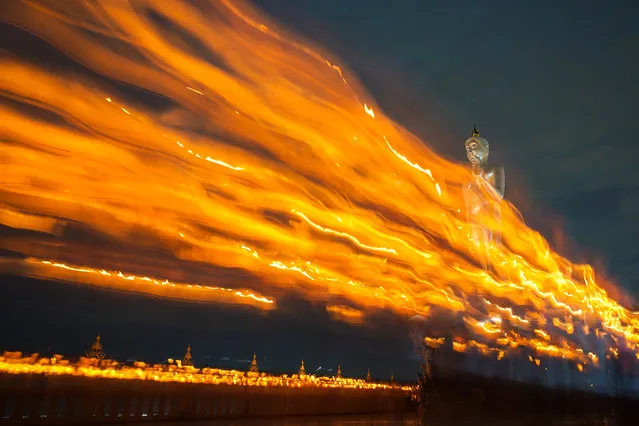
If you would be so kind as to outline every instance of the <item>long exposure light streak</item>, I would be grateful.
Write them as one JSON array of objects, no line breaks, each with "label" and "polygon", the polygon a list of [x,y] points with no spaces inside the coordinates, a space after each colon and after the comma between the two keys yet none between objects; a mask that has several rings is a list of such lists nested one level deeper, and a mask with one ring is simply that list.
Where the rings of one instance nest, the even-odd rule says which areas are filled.
[{"label": "long exposure light streak", "polygon": [[[484,225],[503,234],[503,244],[489,247],[491,271],[481,269],[464,213],[461,185],[473,178],[464,167],[439,157],[414,136],[390,120],[337,61],[282,30],[244,2],[167,2],[162,0],[74,2],[26,1],[4,4],[4,19],[42,39],[38,42],[63,53],[62,58],[44,65],[17,52],[2,57],[0,119],[3,143],[0,222],[14,231],[2,236],[3,247],[16,254],[3,263],[10,273],[38,276],[176,298],[246,304],[272,310],[279,294],[292,291],[326,303],[332,316],[359,322],[372,310],[386,309],[407,317],[432,315],[433,307],[455,315],[468,331],[452,344],[457,351],[473,350],[499,359],[523,347],[541,356],[563,357],[587,366],[619,346],[638,352],[639,318],[610,297],[590,266],[574,264],[552,251],[541,235],[525,225],[514,207],[501,200],[502,223],[486,216]],[[208,291],[205,285],[178,284],[179,291],[155,291],[163,282],[216,284]],[[232,278],[240,270],[243,279]]]},{"label": "long exposure light streak", "polygon": [[[103,269],[95,269],[90,267],[69,265],[53,261],[27,258],[21,266],[29,266],[29,275],[80,283],[108,286],[112,288],[185,300],[222,302],[232,304],[242,304],[251,305],[264,309],[273,309],[275,305],[275,300],[248,289],[233,289],[194,283],[178,283],[163,279],[159,279],[131,274],[126,274],[120,271],[110,271]],[[10,266],[15,266],[16,260],[4,259],[0,264],[0,271],[11,271]]]},{"label": "long exposure light streak", "polygon": [[358,389],[392,389],[409,393],[414,389],[410,386],[378,382],[368,382],[363,379],[342,377],[292,374],[288,375],[273,375],[265,373],[249,372],[211,368],[197,368],[189,366],[182,366],[178,363],[150,365],[143,362],[136,362],[132,365],[124,365],[112,360],[81,359],[76,362],[71,362],[58,355],[48,358],[34,354],[27,357],[18,352],[6,352],[0,355],[0,374],[37,374],[55,376],[73,376],[125,380],[142,380],[155,382],[196,383],[212,385],[221,385],[300,388],[304,387]]}]

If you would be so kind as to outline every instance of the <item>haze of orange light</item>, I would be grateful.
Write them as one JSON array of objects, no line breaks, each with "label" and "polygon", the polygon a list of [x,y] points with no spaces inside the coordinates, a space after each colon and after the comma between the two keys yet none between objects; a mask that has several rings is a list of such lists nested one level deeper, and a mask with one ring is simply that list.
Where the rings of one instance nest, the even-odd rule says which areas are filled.
[{"label": "haze of orange light", "polygon": [[[63,218],[58,227],[79,223],[131,247],[142,229],[152,243],[180,260],[186,268],[195,263],[248,270],[274,289],[295,290],[312,299],[348,298],[359,310],[386,308],[405,315],[427,314],[434,305],[460,314],[475,337],[502,350],[522,346],[554,356],[584,359],[584,348],[569,330],[605,330],[607,344],[620,337],[635,351],[639,340],[638,317],[620,306],[597,284],[591,267],[573,264],[553,252],[539,234],[524,225],[514,207],[502,201],[502,224],[485,217],[485,226],[502,231],[505,245],[490,248],[494,274],[478,268],[464,215],[460,186],[471,178],[465,168],[438,157],[419,140],[385,116],[348,73],[325,55],[283,32],[246,5],[228,1],[188,3],[151,0],[137,2],[16,2],[5,5],[5,19],[39,35],[97,74],[159,94],[161,100],[142,102],[119,87],[75,70],[53,71],[17,58],[2,58],[3,78],[0,82],[4,97],[57,114],[62,122],[6,102],[0,105],[0,117],[6,142],[2,189],[5,212],[0,217],[7,226],[52,231],[51,218]],[[75,267],[86,268],[83,255],[67,251],[74,241],[61,231],[54,250],[37,238],[4,238],[5,247],[46,260],[65,255]],[[140,266],[148,260],[141,254],[131,254]],[[122,283],[102,281],[97,285],[118,286]]]},{"label": "haze of orange light", "polygon": [[283,386],[295,388],[309,387],[324,388],[367,389],[372,390],[377,389],[411,392],[414,388],[409,386],[367,381],[355,378],[291,374],[293,375],[272,375],[265,373],[249,372],[211,368],[184,367],[175,364],[167,365],[150,365],[143,362],[135,362],[133,366],[122,365],[112,360],[81,359],[77,362],[70,362],[57,355],[51,358],[40,357],[36,354],[24,358],[20,352],[6,352],[0,355],[0,373],[9,374],[38,374],[52,376],[79,376],[95,378],[127,380],[142,380],[160,382],[195,383],[211,385],[224,385],[274,387]]}]

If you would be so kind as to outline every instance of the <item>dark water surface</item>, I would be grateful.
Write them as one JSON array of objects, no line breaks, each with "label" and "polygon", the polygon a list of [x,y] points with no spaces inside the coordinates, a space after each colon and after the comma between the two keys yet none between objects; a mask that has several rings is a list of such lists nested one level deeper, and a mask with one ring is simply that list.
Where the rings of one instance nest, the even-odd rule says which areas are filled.
[{"label": "dark water surface", "polygon": [[[372,426],[546,426],[624,426],[632,424],[620,422],[612,416],[608,418],[590,419],[554,419],[546,417],[542,419],[528,418],[500,418],[496,416],[492,416],[470,419],[458,419],[452,418],[435,420],[431,419],[420,419],[416,416],[361,415],[349,416],[296,417],[267,418],[263,419],[247,419],[186,422],[152,422],[157,426],[254,426]],[[637,419],[635,425],[639,425],[639,419]]]}]

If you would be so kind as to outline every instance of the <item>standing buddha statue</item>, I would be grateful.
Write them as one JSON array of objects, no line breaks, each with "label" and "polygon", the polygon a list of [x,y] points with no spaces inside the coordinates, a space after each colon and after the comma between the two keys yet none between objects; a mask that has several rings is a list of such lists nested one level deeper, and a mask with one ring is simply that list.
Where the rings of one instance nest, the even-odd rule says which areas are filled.
[{"label": "standing buddha statue", "polygon": [[[471,228],[471,237],[476,250],[478,259],[485,271],[490,267],[490,247],[501,242],[500,232],[494,232],[501,219],[499,201],[504,197],[505,187],[505,174],[502,166],[488,164],[489,144],[485,138],[481,137],[479,131],[474,127],[471,137],[465,141],[465,146],[467,157],[471,164],[471,171],[474,179],[463,186],[463,193],[467,220]],[[486,226],[485,219],[492,217],[493,221],[490,227]]]}]

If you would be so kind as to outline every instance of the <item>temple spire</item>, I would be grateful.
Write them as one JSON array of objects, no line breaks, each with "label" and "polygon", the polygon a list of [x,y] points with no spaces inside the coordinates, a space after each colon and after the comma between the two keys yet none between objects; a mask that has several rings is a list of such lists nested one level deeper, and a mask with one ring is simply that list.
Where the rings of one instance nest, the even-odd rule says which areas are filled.
[{"label": "temple spire", "polygon": [[342,378],[341,367],[338,363],[336,377],[338,378]]},{"label": "temple spire", "polygon": [[367,370],[366,380],[367,382],[371,382],[371,376],[370,369]]},{"label": "temple spire", "polygon": [[480,132],[477,129],[475,123],[473,126],[473,131],[471,137],[476,137],[480,136]]},{"label": "temple spire", "polygon": [[182,362],[182,366],[193,366],[193,364],[191,352],[191,348],[190,343],[187,347],[187,351],[185,354]]},{"label": "temple spire", "polygon": [[95,341],[90,348],[86,353],[86,357],[90,359],[94,359],[101,360],[105,358],[105,354],[102,347],[100,334],[98,333]]},{"label": "temple spire", "polygon": [[301,365],[298,372],[299,375],[306,375],[305,364],[304,366],[304,362],[302,359],[301,364]]},{"label": "temple spire", "polygon": [[259,370],[258,365],[256,358],[256,353],[254,353],[252,361],[250,367],[250,372],[255,372],[256,374]]},{"label": "temple spire", "polygon": [[390,383],[393,384],[395,383],[395,379],[394,374],[395,373],[391,372]]}]

